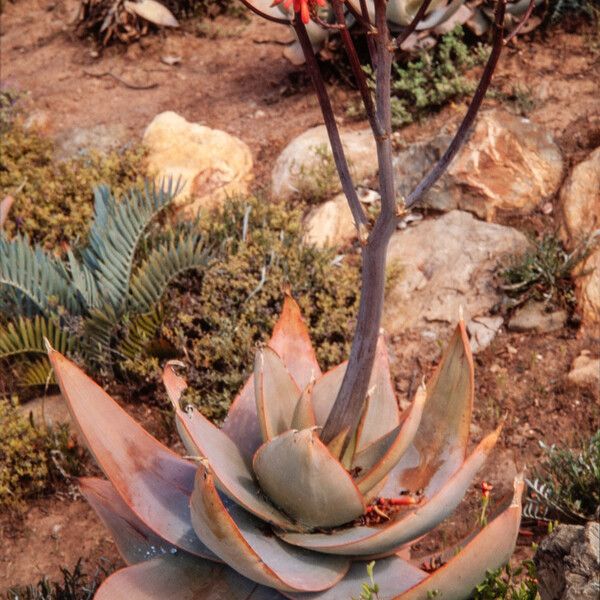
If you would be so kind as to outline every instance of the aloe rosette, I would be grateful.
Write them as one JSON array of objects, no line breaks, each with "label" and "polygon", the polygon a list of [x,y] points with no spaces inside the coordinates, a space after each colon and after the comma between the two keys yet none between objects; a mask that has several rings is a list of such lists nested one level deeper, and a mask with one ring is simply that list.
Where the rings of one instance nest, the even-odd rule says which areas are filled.
[{"label": "aloe rosette", "polygon": [[347,364],[322,374],[297,304],[288,296],[268,345],[257,350],[254,372],[234,401],[221,430],[191,407],[180,408],[180,397],[186,385],[171,362],[164,369],[164,383],[175,410],[177,428],[189,456],[179,456],[148,434],[99,386],[59,352],[48,351],[58,382],[82,437],[108,480],[81,478],[81,491],[111,532],[127,566],[108,578],[97,593],[96,599],[273,599],[278,598],[347,600],[360,592],[368,561],[376,559],[375,573],[380,599],[425,599],[436,593],[446,600],[465,598],[490,570],[507,562],[513,550],[520,524],[522,479],[516,478],[513,502],[489,524],[449,553],[450,559],[434,572],[421,570],[407,558],[406,546],[431,530],[454,510],[500,435],[497,429],[466,455],[473,400],[473,363],[463,322],[458,324],[431,382],[419,388],[410,407],[401,414],[395,397],[385,345],[380,337],[368,395],[358,429],[345,447],[334,439],[327,447],[318,436],[334,401]]}]

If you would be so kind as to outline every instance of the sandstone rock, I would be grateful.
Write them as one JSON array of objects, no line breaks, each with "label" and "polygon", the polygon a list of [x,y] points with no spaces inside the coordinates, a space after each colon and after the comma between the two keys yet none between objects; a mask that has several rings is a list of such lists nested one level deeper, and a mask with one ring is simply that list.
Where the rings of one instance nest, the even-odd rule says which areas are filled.
[{"label": "sandstone rock", "polygon": [[542,600],[597,600],[600,595],[600,586],[598,578],[598,574],[600,567],[600,550],[599,545],[600,525],[596,522],[591,522],[584,526],[568,525],[561,524],[547,537],[540,544],[534,558],[537,571],[538,587]]},{"label": "sandstone rock", "polygon": [[[302,177],[319,167],[319,161],[323,159],[319,155],[324,150],[330,152],[330,145],[325,126],[321,125],[310,129],[294,139],[288,144],[276,160],[272,173],[272,193],[276,198],[285,199],[292,197],[297,190]],[[341,137],[355,185],[376,175],[378,167],[375,142],[370,129],[342,132]],[[342,190],[336,172],[332,178],[332,187],[337,191]]]},{"label": "sandstone rock", "polygon": [[502,326],[503,322],[503,318],[499,316],[490,317],[486,316],[480,316],[473,319],[467,324],[467,328],[470,338],[471,349],[473,353],[477,353],[483,350],[489,346]]},{"label": "sandstone rock", "polygon": [[586,160],[576,165],[562,187],[560,194],[561,236],[566,244],[572,247],[584,238],[590,236],[594,230],[600,228],[600,147],[591,153]]},{"label": "sandstone rock", "polygon": [[202,208],[212,208],[219,205],[228,195],[245,194],[253,175],[253,162],[250,149],[245,143],[230,134],[195,123],[191,123],[176,113],[169,111],[157,115],[146,129],[142,142],[148,149],[148,167],[150,173],[156,174],[158,178],[169,177],[176,179],[181,177],[184,187],[177,200],[179,204],[185,204],[184,211],[193,216]]},{"label": "sandstone rock", "polygon": [[[558,190],[563,174],[563,160],[559,149],[548,132],[528,120],[501,110],[491,110],[481,113],[468,141],[451,164],[447,172],[427,195],[426,201],[429,206],[444,211],[455,209],[468,210],[487,220],[493,220],[497,211],[518,211],[524,214],[529,213]],[[411,145],[396,156],[394,161],[399,195],[407,195],[447,147],[451,137],[447,132]]]},{"label": "sandstone rock", "polygon": [[566,322],[568,316],[566,311],[562,310],[547,312],[544,303],[530,301],[516,311],[508,323],[508,328],[513,331],[542,333],[554,331],[563,327]]},{"label": "sandstone rock", "polygon": [[[565,182],[560,194],[561,236],[565,244],[572,249],[578,244],[586,241],[600,229],[600,147],[591,153],[587,159],[576,166]],[[600,323],[600,248],[597,242],[591,254],[576,270],[576,289],[577,303],[582,316],[584,325],[596,324]]]},{"label": "sandstone rock", "polygon": [[568,375],[568,380],[575,385],[579,387],[589,387],[596,391],[600,390],[600,358],[595,359],[586,354],[582,354],[575,359],[573,363],[572,368]]},{"label": "sandstone rock", "polygon": [[501,300],[493,281],[493,276],[499,262],[504,255],[522,253],[528,248],[528,242],[525,236],[516,230],[509,227],[481,222],[468,213],[460,211],[452,211],[438,218],[422,221],[414,226],[395,233],[391,241],[388,253],[388,271],[390,276],[384,316],[384,327],[392,334],[411,329],[439,331],[441,327],[447,334],[449,323],[455,323],[462,306],[466,323],[488,315],[492,307]]},{"label": "sandstone rock", "polygon": [[310,245],[314,245],[320,248],[329,247],[339,247],[351,241],[356,236],[356,229],[353,218],[344,194],[338,194],[335,198],[313,209],[307,216],[305,220],[305,227],[304,242]]}]

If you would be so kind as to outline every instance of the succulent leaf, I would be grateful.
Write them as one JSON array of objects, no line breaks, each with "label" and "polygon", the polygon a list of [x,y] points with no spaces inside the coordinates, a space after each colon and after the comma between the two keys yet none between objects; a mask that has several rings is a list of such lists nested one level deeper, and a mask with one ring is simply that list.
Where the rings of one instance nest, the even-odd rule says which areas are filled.
[{"label": "succulent leaf", "polygon": [[185,383],[182,378],[176,375],[172,368],[172,363],[168,363],[163,373],[163,379],[168,393],[176,411],[176,421],[184,443],[193,445],[193,454],[206,458],[218,483],[220,489],[251,513],[268,523],[290,530],[298,530],[298,526],[274,507],[264,498],[239,450],[233,441],[191,406],[185,412],[179,408],[177,391],[184,389]]},{"label": "succulent leaf", "polygon": [[395,466],[413,441],[420,423],[426,396],[425,386],[420,386],[413,402],[403,423],[377,441],[373,443],[360,453],[356,454],[353,463],[354,468],[359,467],[361,470],[357,478],[356,483],[361,493],[366,494],[380,482]]},{"label": "succulent leaf", "polygon": [[80,430],[83,440],[101,468],[116,490],[132,511],[146,526],[168,542],[193,554],[209,558],[214,556],[197,538],[191,526],[189,511],[189,497],[192,491],[195,469],[194,465],[178,456],[155,439],[140,426],[98,385],[74,364],[59,353],[51,349],[48,353],[55,375],[74,421]]},{"label": "succulent leaf", "polygon": [[[275,326],[270,340],[268,344],[281,358],[300,389],[305,389],[311,379],[319,377],[321,373],[309,336],[308,330],[300,312],[300,308],[290,295],[285,295],[283,310]],[[236,444],[247,462],[251,463],[253,454],[263,442],[258,421],[254,388],[254,378],[252,375],[232,404],[222,429]]]},{"label": "succulent leaf", "polygon": [[289,429],[293,418],[296,405],[300,396],[300,390],[287,370],[283,362],[276,352],[268,347],[257,350],[256,356],[254,376],[257,413],[263,441],[266,442]]},{"label": "succulent leaf", "polygon": [[240,573],[258,583],[276,588],[282,591],[318,591],[330,588],[343,578],[349,567],[349,560],[332,556],[327,557],[289,546],[273,535],[265,535],[264,524],[225,497],[220,496],[215,486],[210,470],[202,463],[197,472],[190,506],[193,525],[198,535],[209,548]]},{"label": "succulent leaf", "polygon": [[424,600],[431,597],[431,593],[437,591],[440,598],[447,600],[462,600],[470,596],[476,585],[484,579],[487,571],[496,569],[507,563],[513,553],[519,529],[521,517],[521,502],[524,483],[522,473],[514,479],[514,494],[512,504],[464,546],[460,552],[426,579],[404,593],[395,596],[393,600]]},{"label": "succulent leaf", "polygon": [[315,429],[306,429],[301,431],[289,431],[262,445],[254,456],[253,467],[261,487],[277,506],[291,517],[307,527],[332,527],[349,522],[363,514],[365,509],[364,499],[349,474],[320,440]]},{"label": "succulent leaf", "polygon": [[[168,543],[153,532],[132,512],[109,481],[96,478],[81,478],[77,481],[81,492],[110,532],[123,559],[130,565],[138,563],[167,554],[174,554],[178,552],[177,548]],[[213,560],[219,561],[217,556],[213,554]]]},{"label": "succulent leaf", "polygon": [[302,393],[296,405],[292,419],[290,428],[296,430],[307,429],[316,426],[316,419],[312,403],[312,391],[314,387],[314,381],[309,383]]},{"label": "succulent leaf", "polygon": [[419,537],[429,531],[452,513],[460,502],[473,478],[482,466],[498,439],[500,432],[499,428],[482,440],[464,464],[436,494],[423,500],[420,504],[395,519],[377,527],[362,526],[322,533],[304,534],[300,533],[278,532],[281,538],[286,542],[320,552],[352,556],[374,556],[396,552],[403,545]]},{"label": "succulent leaf", "polygon": [[427,385],[427,396],[418,432],[413,443],[398,464],[390,474],[386,485],[382,491],[382,495],[393,495],[399,489],[418,490],[423,488],[425,495],[430,496],[437,492],[460,466],[465,459],[467,447],[474,395],[474,376],[472,356],[464,322],[460,321],[445,351],[432,379]]},{"label": "succulent leaf", "polygon": [[316,380],[312,397],[313,406],[318,426],[324,425],[334,403],[344,377],[348,361],[344,362],[331,369]]},{"label": "succulent leaf", "polygon": [[223,565],[182,554],[175,556],[166,556],[157,558],[122,569],[110,576],[101,586],[94,596],[94,600],[163,600],[170,598],[181,600],[262,600],[278,600],[283,598],[279,593],[250,581]]}]

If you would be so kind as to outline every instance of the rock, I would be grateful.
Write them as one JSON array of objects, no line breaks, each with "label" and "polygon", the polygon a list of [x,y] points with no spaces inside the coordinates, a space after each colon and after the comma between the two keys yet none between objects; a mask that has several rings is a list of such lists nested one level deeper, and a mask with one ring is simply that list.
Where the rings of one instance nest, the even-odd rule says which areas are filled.
[{"label": "rock", "polygon": [[35,425],[43,425],[52,426],[64,423],[71,423],[71,417],[66,403],[60,394],[50,396],[37,398],[19,405],[19,411],[29,418],[30,414]]},{"label": "rock", "polygon": [[352,241],[356,235],[356,227],[344,193],[338,195],[333,199],[311,210],[305,220],[305,226],[304,243],[321,248],[328,247],[340,247]]},{"label": "rock", "polygon": [[562,310],[547,312],[543,302],[538,302],[530,301],[518,309],[509,321],[508,328],[513,331],[543,333],[555,331],[563,327],[566,322],[568,316],[566,311]]},{"label": "rock", "polygon": [[600,585],[598,579],[598,574],[600,567],[600,552],[599,543],[600,525],[596,522],[590,522],[584,526],[568,525],[561,524],[547,537],[540,544],[534,558],[537,571],[538,589],[542,600],[598,600],[600,593]]},{"label": "rock", "polygon": [[112,123],[107,125],[103,124],[98,125],[88,128],[74,128],[63,132],[56,139],[56,156],[60,159],[67,159],[79,155],[87,153],[92,150],[104,154],[122,147],[126,143],[129,134],[125,126],[120,123]]},{"label": "rock", "polygon": [[[288,199],[296,193],[302,176],[319,167],[319,163],[322,159],[323,151],[331,151],[325,126],[321,125],[308,130],[291,141],[284,149],[277,159],[272,172],[272,194],[279,199]],[[376,175],[378,168],[376,146],[370,128],[361,130],[341,132],[341,137],[355,185]],[[332,176],[332,189],[339,192],[341,188],[336,171]]]},{"label": "rock", "polygon": [[473,353],[477,353],[488,347],[491,343],[500,329],[503,323],[503,318],[500,316],[489,317],[485,316],[481,316],[473,319],[467,324],[467,328],[470,338],[471,349]]},{"label": "rock", "polygon": [[253,176],[253,162],[250,148],[239,139],[223,131],[214,129],[195,123],[191,123],[176,113],[169,111],[158,114],[149,125],[144,133],[143,142],[148,150],[148,167],[150,173],[156,174],[158,178],[169,177],[176,179],[180,177],[184,186],[177,200],[178,204],[184,205],[184,213],[195,216],[201,208],[212,208],[217,206],[228,196],[248,193],[248,185]]},{"label": "rock", "polygon": [[[567,179],[561,190],[560,201],[561,227],[560,231],[563,241],[568,248],[573,249],[579,244],[588,240],[600,229],[600,148],[597,148],[582,162],[577,165]],[[576,268],[575,275],[577,305],[581,314],[584,326],[600,323],[600,248],[596,240],[595,247],[585,261]]]},{"label": "rock", "polygon": [[576,166],[566,180],[561,190],[560,195],[561,236],[563,240],[569,247],[573,247],[584,238],[589,237],[595,229],[600,228],[600,146],[590,154],[588,158]]},{"label": "rock", "polygon": [[390,279],[388,287],[384,317],[384,327],[392,334],[410,329],[440,331],[440,324],[447,333],[447,323],[456,323],[461,306],[465,313],[465,322],[476,321],[488,315],[492,307],[501,300],[493,281],[494,272],[501,258],[507,254],[520,254],[528,248],[528,242],[525,236],[513,228],[479,221],[467,212],[452,211],[438,218],[426,220],[406,229],[395,233],[390,243],[388,254],[388,272]]},{"label": "rock", "polygon": [[589,387],[595,390],[600,390],[600,358],[593,359],[588,355],[583,353],[574,360],[571,370],[568,375],[568,380],[575,385],[579,387]]},{"label": "rock", "polygon": [[[497,211],[518,211],[523,214],[530,213],[557,191],[562,179],[563,160],[559,149],[548,132],[528,120],[501,110],[490,110],[480,114],[470,138],[452,162],[444,175],[427,195],[426,202],[430,207],[445,211],[456,209],[468,210],[487,220],[493,220]],[[398,193],[406,196],[446,149],[451,138],[447,132],[423,141],[412,144],[405,150],[397,154],[394,160]]]}]

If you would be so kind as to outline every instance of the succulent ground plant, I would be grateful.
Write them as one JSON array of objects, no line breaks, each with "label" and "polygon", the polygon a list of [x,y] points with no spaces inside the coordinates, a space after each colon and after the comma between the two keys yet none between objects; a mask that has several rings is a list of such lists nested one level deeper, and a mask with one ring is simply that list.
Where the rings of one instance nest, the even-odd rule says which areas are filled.
[{"label": "succulent ground plant", "polygon": [[374,0],[373,15],[363,0],[356,16],[367,30],[376,83],[373,99],[344,20],[342,0],[330,0],[377,146],[381,208],[375,219],[365,213],[353,184],[331,105],[307,31],[306,22],[323,26],[316,12],[322,0],[295,0],[287,18],[276,16],[270,0],[254,0],[248,5],[262,16],[294,27],[318,96],[340,181],[355,222],[362,255],[361,294],[355,333],[348,361],[322,375],[297,305],[288,295],[269,344],[257,350],[254,373],[233,403],[221,430],[192,408],[179,406],[185,383],[171,362],[165,366],[164,380],[188,456],[180,457],[151,437],[75,365],[51,348],[48,353],[54,372],[84,439],[109,481],[85,478],[82,491],[111,530],[129,567],[108,578],[96,596],[97,600],[274,598],[347,600],[360,590],[368,562],[374,560],[380,599],[466,598],[489,570],[506,562],[512,552],[520,524],[522,477],[516,478],[514,498],[508,508],[458,548],[427,563],[438,568],[425,571],[409,563],[406,545],[423,536],[450,514],[496,442],[500,431],[491,432],[467,457],[467,446],[473,399],[473,364],[464,324],[461,318],[430,384],[419,388],[408,411],[399,414],[380,328],[386,278],[386,246],[401,219],[437,181],[463,143],[481,105],[503,46],[506,0],[496,0],[493,47],[468,110],[447,151],[406,198],[397,199],[392,160],[390,82],[393,51],[418,26],[432,0],[425,0],[397,39],[391,38],[386,15],[387,0]]},{"label": "succulent ground plant", "polygon": [[84,440],[108,479],[82,478],[80,489],[112,533],[128,567],[111,576],[101,587],[95,599],[180,598],[315,598],[347,600],[360,590],[368,562],[376,558],[375,575],[382,599],[425,599],[436,593],[443,599],[465,599],[490,569],[498,568],[510,558],[519,528],[522,480],[516,479],[513,503],[487,526],[449,554],[450,560],[430,574],[397,554],[448,516],[456,507],[499,436],[500,428],[486,436],[468,456],[467,447],[473,399],[473,364],[464,325],[460,322],[429,385],[419,388],[410,407],[400,414],[394,392],[384,340],[380,335],[367,401],[356,432],[345,449],[337,438],[327,445],[319,438],[348,366],[345,362],[322,375],[297,304],[288,296],[269,344],[257,350],[254,372],[232,405],[221,430],[192,407],[181,408],[180,397],[186,386],[172,361],[165,366],[164,383],[175,410],[176,424],[188,455],[181,458],[149,435],[79,368],[52,349],[49,355],[63,394]]}]

